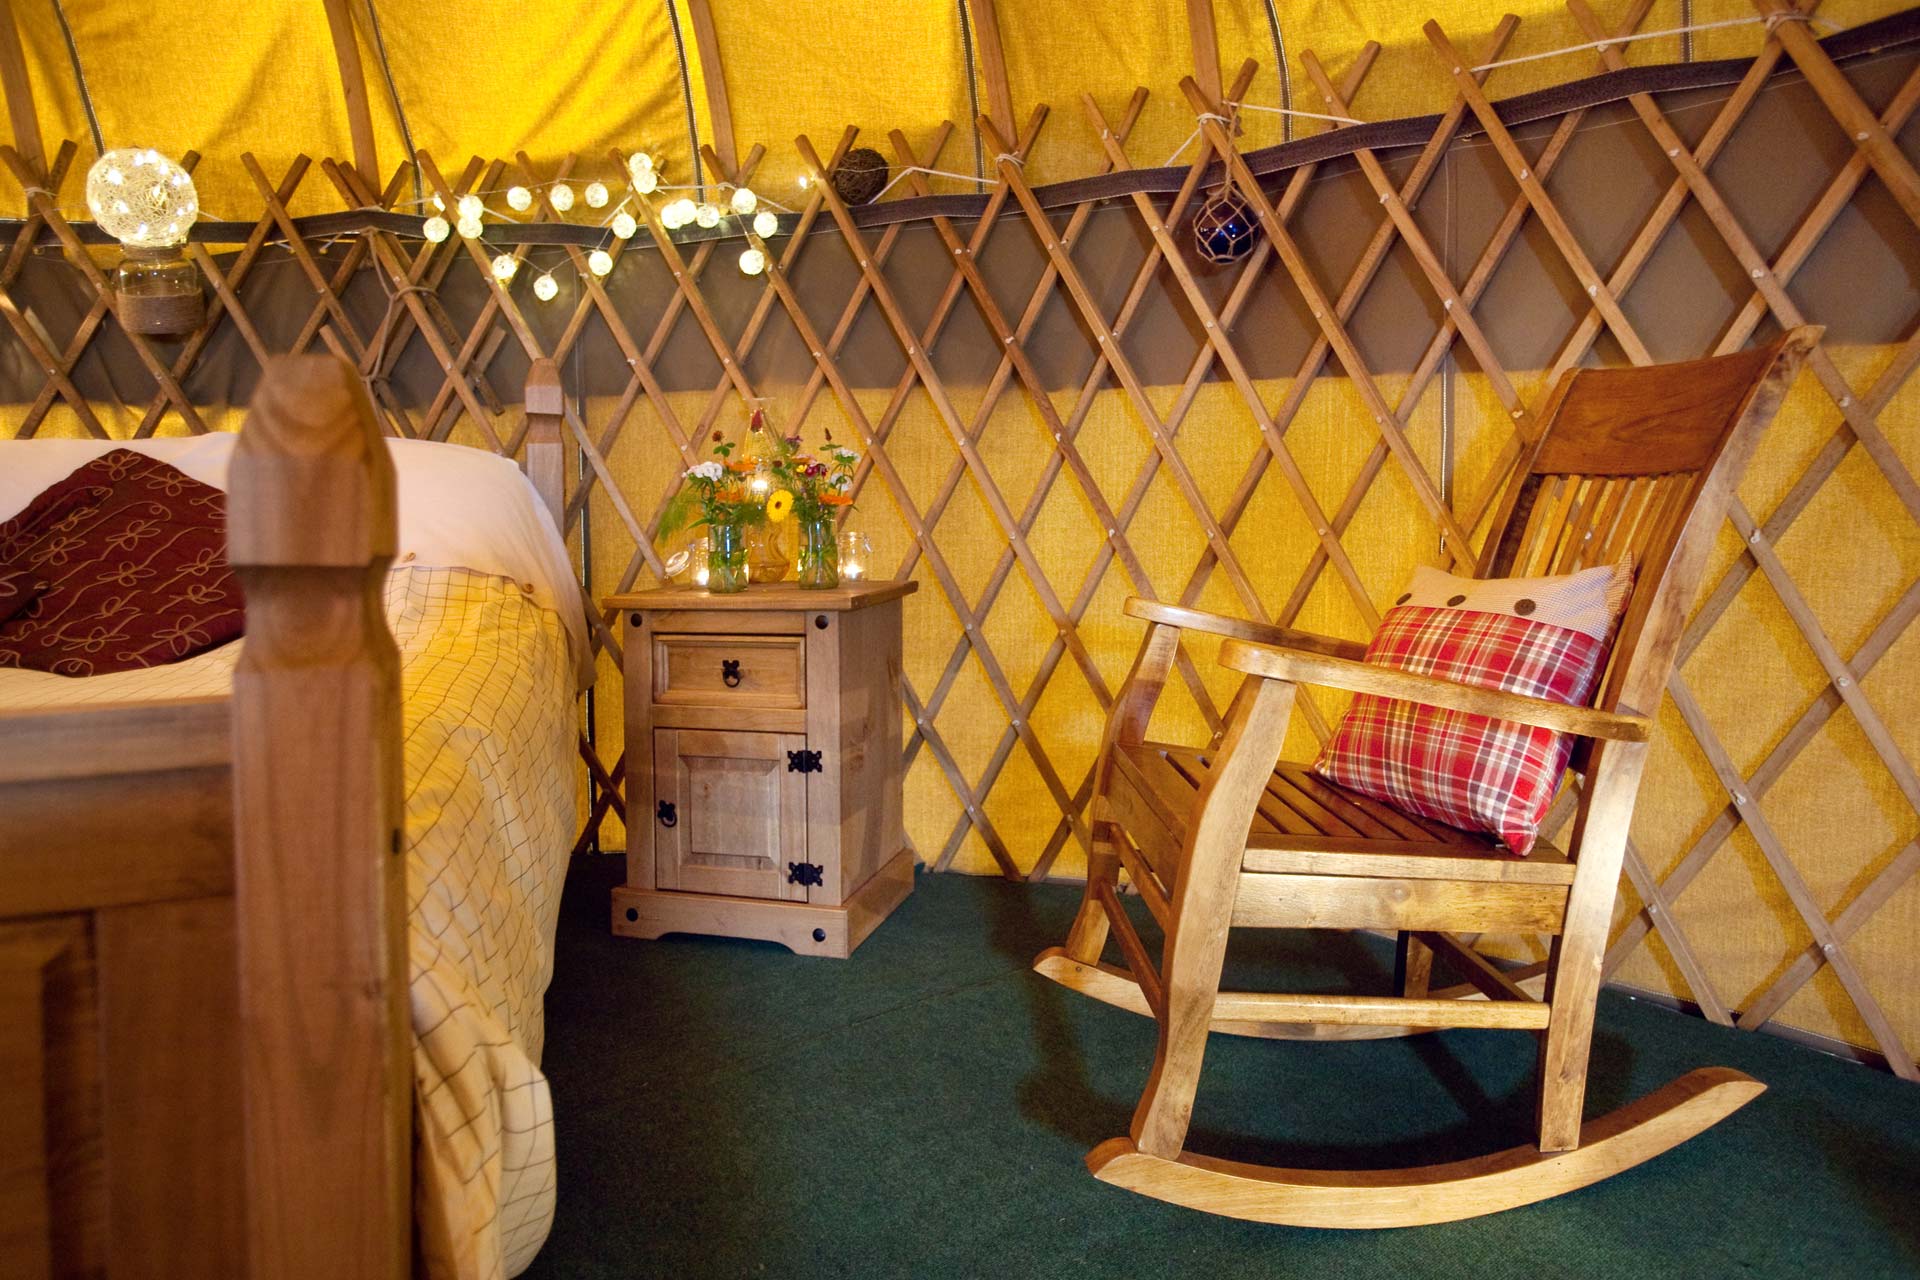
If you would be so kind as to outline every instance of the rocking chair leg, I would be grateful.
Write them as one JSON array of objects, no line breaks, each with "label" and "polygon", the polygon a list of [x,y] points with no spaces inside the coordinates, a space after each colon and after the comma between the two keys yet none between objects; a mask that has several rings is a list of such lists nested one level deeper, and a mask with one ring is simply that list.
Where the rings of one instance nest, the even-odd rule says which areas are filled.
[{"label": "rocking chair leg", "polygon": [[1253,818],[1283,741],[1294,696],[1293,684],[1263,680],[1257,688],[1237,699],[1216,767],[1195,802],[1198,816],[1177,874],[1162,964],[1165,1003],[1154,1064],[1131,1124],[1133,1142],[1142,1153],[1172,1159],[1183,1149],[1220,978],[1241,867]]},{"label": "rocking chair leg", "polygon": [[1102,955],[1109,932],[1109,923],[1098,894],[1101,884],[1112,885],[1117,884],[1118,856],[1101,845],[1100,841],[1121,838],[1116,833],[1101,830],[1103,825],[1095,828],[1096,843],[1088,857],[1087,874],[1082,900],[1069,931],[1063,951],[1080,964],[1096,964]]},{"label": "rocking chair leg", "polygon": [[1541,1152],[1572,1151],[1580,1141],[1589,1052],[1613,903],[1646,744],[1608,742],[1598,746],[1590,782],[1573,837],[1587,875],[1577,881],[1569,897],[1563,930],[1553,941],[1548,961],[1546,998],[1551,1007],[1549,1025],[1540,1042],[1538,1120]]},{"label": "rocking chair leg", "polygon": [[1402,931],[1398,934],[1395,962],[1395,988],[1401,996],[1408,998],[1422,998],[1428,994],[1432,964],[1432,950],[1409,931]]}]

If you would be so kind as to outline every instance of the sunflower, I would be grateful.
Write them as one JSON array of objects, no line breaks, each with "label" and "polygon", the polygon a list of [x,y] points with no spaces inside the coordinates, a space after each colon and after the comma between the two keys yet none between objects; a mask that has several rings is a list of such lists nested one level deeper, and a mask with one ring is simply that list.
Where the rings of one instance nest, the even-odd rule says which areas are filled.
[{"label": "sunflower", "polygon": [[784,521],[790,513],[794,502],[794,495],[784,488],[770,494],[766,502],[766,516],[770,522],[777,523]]}]

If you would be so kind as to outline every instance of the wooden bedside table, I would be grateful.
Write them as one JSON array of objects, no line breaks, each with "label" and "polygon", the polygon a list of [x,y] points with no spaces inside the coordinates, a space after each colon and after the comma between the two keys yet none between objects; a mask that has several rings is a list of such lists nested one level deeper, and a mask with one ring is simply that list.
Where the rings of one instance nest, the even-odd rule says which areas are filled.
[{"label": "wooden bedside table", "polygon": [[676,587],[610,596],[604,603],[624,615],[627,824],[626,884],[613,890],[612,927],[616,934],[652,939],[673,931],[773,940],[801,954],[846,958],[913,889],[914,859],[905,845],[902,817],[901,606],[918,583],[875,581],[816,591],[781,583],[727,595]]}]

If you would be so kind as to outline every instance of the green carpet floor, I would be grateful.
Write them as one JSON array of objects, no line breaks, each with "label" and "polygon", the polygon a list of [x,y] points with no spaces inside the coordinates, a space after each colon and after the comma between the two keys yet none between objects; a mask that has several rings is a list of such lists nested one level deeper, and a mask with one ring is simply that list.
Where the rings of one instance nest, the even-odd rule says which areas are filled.
[{"label": "green carpet floor", "polygon": [[[1419,1277],[1920,1276],[1920,1088],[1772,1037],[1738,1033],[1610,992],[1601,1001],[1588,1112],[1610,1109],[1698,1065],[1734,1065],[1771,1084],[1760,1100],[1688,1145],[1590,1189],[1478,1221],[1393,1232],[1304,1231],[1227,1221],[1147,1200],[1093,1181],[1080,1161],[1092,1144],[1124,1132],[1153,1050],[1152,1023],[1072,994],[1026,971],[1030,956],[1061,937],[1078,895],[1071,889],[922,874],[912,897],[849,962],[799,958],[772,945],[685,937],[647,943],[609,935],[607,890],[619,877],[617,858],[577,860],[564,899],[545,1057],[557,1120],[559,1203],[554,1231],[528,1277],[699,1276],[808,1277]],[[1399,1041],[1325,1045],[1212,1038],[1190,1145],[1211,1154],[1305,1166],[1401,1165],[1458,1158],[1528,1140],[1533,1040],[1512,1033],[1457,1031]],[[1337,990],[1355,978],[1381,991],[1391,957],[1371,939],[1269,932],[1229,956],[1229,983]]]}]

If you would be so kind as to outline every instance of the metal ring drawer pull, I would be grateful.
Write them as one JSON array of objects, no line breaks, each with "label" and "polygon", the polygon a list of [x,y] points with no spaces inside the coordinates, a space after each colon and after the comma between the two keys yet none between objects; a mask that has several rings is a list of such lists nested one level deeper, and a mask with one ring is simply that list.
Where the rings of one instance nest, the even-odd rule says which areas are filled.
[{"label": "metal ring drawer pull", "polygon": [[723,659],[721,665],[723,683],[730,688],[738,687],[742,680],[742,674],[740,670],[740,659]]}]

